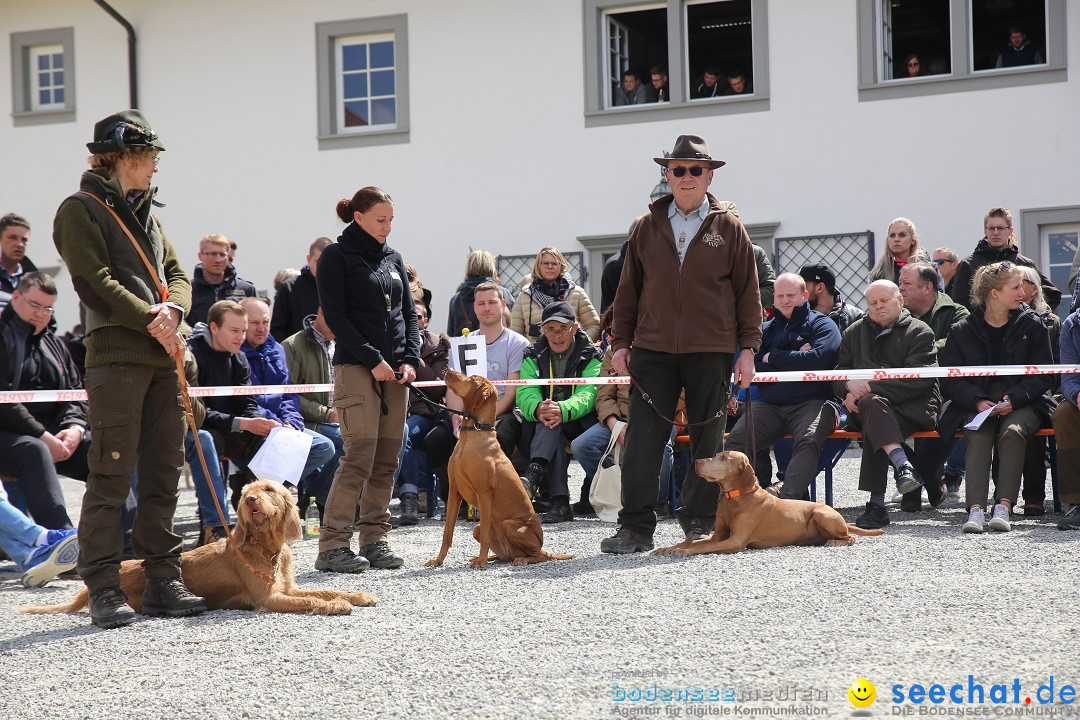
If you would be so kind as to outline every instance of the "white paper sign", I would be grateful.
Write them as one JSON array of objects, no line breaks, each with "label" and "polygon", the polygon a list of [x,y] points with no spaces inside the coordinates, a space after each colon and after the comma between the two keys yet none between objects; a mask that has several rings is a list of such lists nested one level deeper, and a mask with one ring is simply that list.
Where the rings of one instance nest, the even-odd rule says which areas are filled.
[{"label": "white paper sign", "polygon": [[467,336],[450,338],[450,354],[449,363],[451,368],[466,375],[479,375],[486,378],[487,369],[486,348],[486,339],[482,334],[477,333]]},{"label": "white paper sign", "polygon": [[272,428],[266,439],[247,467],[259,480],[270,480],[289,485],[298,485],[311,448],[312,440],[311,436],[291,428],[279,427]]}]

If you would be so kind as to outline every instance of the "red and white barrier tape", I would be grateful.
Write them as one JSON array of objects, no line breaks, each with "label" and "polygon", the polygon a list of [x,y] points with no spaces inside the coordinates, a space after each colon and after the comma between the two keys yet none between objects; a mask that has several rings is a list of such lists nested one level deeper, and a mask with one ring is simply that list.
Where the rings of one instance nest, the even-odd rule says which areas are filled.
[{"label": "red and white barrier tape", "polygon": [[[937,367],[884,369],[862,369],[819,371],[794,371],[759,373],[754,376],[755,383],[834,381],[865,380],[869,381],[899,379],[1005,376],[1080,373],[1080,365],[1002,365],[994,366]],[[333,384],[189,387],[191,397],[213,397],[291,393],[331,392]],[[39,391],[14,391],[0,392],[0,404],[87,400],[85,390],[43,390]],[[606,385],[624,385],[630,382],[629,377],[597,377],[591,378],[538,379],[492,381],[495,385],[516,386],[581,385],[585,384]],[[442,387],[443,381],[419,381],[412,384],[418,387]]]}]

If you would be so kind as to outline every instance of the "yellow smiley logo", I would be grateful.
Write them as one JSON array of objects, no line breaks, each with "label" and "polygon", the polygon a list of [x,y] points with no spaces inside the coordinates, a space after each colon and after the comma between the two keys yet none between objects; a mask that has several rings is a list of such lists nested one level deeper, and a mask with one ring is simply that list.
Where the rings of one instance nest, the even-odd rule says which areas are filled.
[{"label": "yellow smiley logo", "polygon": [[876,698],[876,689],[874,685],[865,679],[861,678],[849,687],[848,692],[848,698],[852,705],[858,708],[866,708],[873,704]]}]

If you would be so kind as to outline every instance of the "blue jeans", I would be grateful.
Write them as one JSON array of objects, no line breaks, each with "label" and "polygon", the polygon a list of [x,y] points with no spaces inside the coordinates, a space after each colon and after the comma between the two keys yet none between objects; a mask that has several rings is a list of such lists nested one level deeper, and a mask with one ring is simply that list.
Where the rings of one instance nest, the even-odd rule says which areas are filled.
[{"label": "blue jeans", "polygon": [[427,454],[422,448],[422,440],[438,423],[439,419],[419,414],[413,414],[407,418],[405,437],[399,467],[399,493],[415,493],[422,489],[429,492],[434,486],[433,474],[428,464]]},{"label": "blue jeans", "polygon": [[[300,493],[305,496],[314,497],[317,504],[321,507],[325,506],[340,459],[343,453],[343,443],[340,432],[340,427],[336,424],[329,424],[319,423],[314,425],[315,434],[322,436],[332,444],[334,452],[331,458],[322,465],[321,469],[308,476],[306,467],[301,483]],[[312,451],[315,450],[314,437]],[[311,459],[309,454],[309,464]]]},{"label": "blue jeans", "polygon": [[[610,431],[604,423],[597,423],[586,430],[571,442],[571,453],[583,468],[585,475],[581,492],[581,500],[587,502],[593,476],[598,468],[600,459],[603,455],[611,438]],[[667,500],[673,462],[673,441],[675,434],[673,430],[663,451],[659,477],[660,485],[657,502],[663,503]],[[606,462],[605,467],[610,466],[612,462],[610,456]],[[620,456],[624,456],[625,449],[620,449]]]},{"label": "blue jeans", "polygon": [[229,512],[230,505],[226,493],[226,489],[221,474],[221,464],[210,432],[200,429],[197,433],[210,476],[208,480],[199,461],[194,438],[191,431],[187,431],[185,438],[185,458],[191,470],[203,526],[208,527],[220,527],[220,519],[212,497],[217,496],[224,514],[226,523],[232,524]]},{"label": "blue jeans", "polygon": [[333,442],[325,436],[313,430],[306,428],[302,431],[312,438],[312,445],[308,455],[307,461],[302,471],[300,484],[317,483],[321,470],[333,460],[340,455]]},{"label": "blue jeans", "polygon": [[22,570],[22,563],[35,548],[38,537],[47,529],[38,525],[10,503],[2,485],[0,485],[0,547]]}]

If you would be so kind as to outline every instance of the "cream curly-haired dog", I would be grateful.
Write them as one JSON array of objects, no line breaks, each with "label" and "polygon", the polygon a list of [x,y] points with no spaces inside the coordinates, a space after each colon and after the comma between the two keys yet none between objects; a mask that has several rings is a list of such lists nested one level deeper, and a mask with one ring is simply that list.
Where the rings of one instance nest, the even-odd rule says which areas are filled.
[{"label": "cream curly-haired dog", "polygon": [[[365,593],[351,593],[335,590],[305,590],[297,587],[291,549],[287,543],[302,537],[302,526],[297,508],[290,492],[277,482],[257,481],[244,487],[232,536],[248,564],[242,561],[224,539],[181,554],[182,581],[190,591],[206,600],[209,609],[240,609],[272,612],[334,615],[351,613],[353,606],[374,606],[378,601],[375,596]],[[141,559],[121,563],[120,585],[131,607],[141,613],[145,577]],[[20,612],[36,614],[80,611],[87,606],[88,592],[85,588],[68,604],[20,607]]]}]

